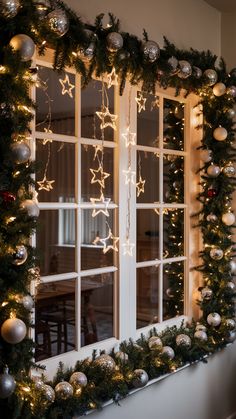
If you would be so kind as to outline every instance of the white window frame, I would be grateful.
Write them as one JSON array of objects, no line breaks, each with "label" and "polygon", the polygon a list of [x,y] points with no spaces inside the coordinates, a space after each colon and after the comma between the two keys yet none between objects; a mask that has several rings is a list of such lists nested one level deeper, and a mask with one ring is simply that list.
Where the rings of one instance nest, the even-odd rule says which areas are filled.
[{"label": "white window frame", "polygon": [[[81,201],[81,188],[78,170],[81,165],[81,144],[92,145],[101,144],[98,140],[81,137],[80,124],[81,105],[80,94],[81,89],[80,76],[76,74],[73,68],[66,68],[66,72],[75,74],[75,89],[77,93],[75,97],[75,136],[47,133],[47,137],[58,141],[69,142],[75,144],[76,154],[76,166],[75,203],[59,203],[39,202],[40,210],[65,209],[74,209],[77,213],[76,233],[77,241],[76,250],[75,272],[41,277],[41,283],[47,283],[76,278],[75,285],[75,290],[77,329],[75,344],[77,349],[41,361],[46,367],[46,373],[49,379],[54,376],[60,360],[68,366],[73,366],[77,360],[91,355],[93,350],[110,350],[114,345],[117,349],[120,342],[131,337],[135,339],[142,333],[146,334],[154,325],[147,326],[141,329],[136,330],[136,267],[145,267],[157,265],[156,261],[136,262],[136,245],[132,257],[123,254],[122,244],[126,242],[126,226],[124,222],[127,212],[127,196],[128,188],[125,184],[123,170],[127,170],[128,160],[128,155],[122,133],[126,132],[129,101],[128,98],[130,86],[127,81],[123,96],[119,96],[118,88],[116,86],[114,94],[115,102],[115,113],[119,115],[114,141],[105,141],[103,145],[114,149],[114,170],[117,180],[114,184],[114,202],[109,205],[110,210],[118,208],[118,215],[114,217],[113,228],[113,233],[119,236],[119,255],[116,254],[118,268],[114,266],[81,271],[80,260],[81,232],[81,216],[82,210],[92,208],[91,203]],[[185,102],[185,152],[179,152],[171,149],[171,154],[185,155],[185,204],[164,204],[165,207],[181,208],[186,207],[184,235],[190,239],[185,241],[185,257],[173,258],[174,261],[187,260],[187,265],[186,269],[189,273],[188,280],[185,280],[185,290],[184,297],[185,315],[154,324],[159,332],[168,326],[179,325],[184,318],[186,320],[198,315],[199,310],[194,301],[195,290],[198,285],[198,276],[192,269],[199,263],[198,254],[200,246],[200,238],[199,231],[191,227],[190,215],[197,211],[199,206],[196,200],[196,196],[199,190],[197,171],[199,167],[199,157],[196,149],[200,142],[201,131],[194,128],[201,122],[196,105],[200,99],[191,94],[186,100],[183,93],[176,98],[174,89],[165,90],[157,88],[157,94],[160,99],[159,130],[161,143],[163,139],[163,102],[164,98]],[[107,273],[111,271],[114,275],[114,299],[113,312],[115,337],[80,348],[80,279],[90,275]],[[162,208],[163,204],[136,204],[136,186],[132,184],[131,195],[131,208],[132,220],[130,232],[130,242],[136,243],[136,209]],[[130,127],[132,132],[137,132],[137,109],[135,99],[138,89],[132,86],[131,99],[132,105]],[[156,152],[159,148],[137,145],[132,147],[131,156],[132,170],[136,171],[136,150]],[[36,56],[35,64],[52,68],[53,51],[48,50],[44,57]],[[36,132],[34,123],[32,123],[32,154],[35,159],[36,140],[45,138],[45,132]],[[36,99],[36,90],[32,87],[32,99]],[[159,283],[159,300],[162,295],[162,287]],[[32,245],[36,245],[36,237],[32,236]],[[35,283],[32,283],[31,292],[35,292]],[[30,335],[34,339],[34,328]],[[165,263],[170,261],[173,259],[165,259]],[[161,176],[158,182],[162,182]],[[160,310],[163,304],[159,304]]]}]

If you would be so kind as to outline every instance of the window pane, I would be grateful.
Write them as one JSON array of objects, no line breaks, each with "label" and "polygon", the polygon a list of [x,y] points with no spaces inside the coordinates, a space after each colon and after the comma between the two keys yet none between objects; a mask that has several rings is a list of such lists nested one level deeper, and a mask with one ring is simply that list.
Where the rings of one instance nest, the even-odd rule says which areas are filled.
[{"label": "window pane", "polygon": [[158,322],[158,291],[159,271],[159,267],[154,266],[150,267],[141,268],[137,269],[137,328],[141,328],[150,324]]},{"label": "window pane", "polygon": [[114,310],[113,307],[113,273],[107,273],[105,274],[97,275],[81,278],[81,347],[92,343],[101,341],[110,338],[114,336],[113,321]]},{"label": "window pane", "polygon": [[150,210],[142,209],[137,211],[137,261],[144,261],[158,259],[159,257],[159,217],[157,212],[154,209]]},{"label": "window pane", "polygon": [[36,237],[37,243],[37,247],[40,259],[40,269],[42,275],[47,275],[71,272],[75,272],[75,210],[61,209],[59,210],[44,210],[40,211],[39,224]]},{"label": "window pane", "polygon": [[35,355],[36,361],[38,361],[63,353],[73,350],[75,347],[75,279],[70,280],[64,280],[45,284],[44,282],[38,286],[35,305],[35,330],[36,350]]},{"label": "window pane", "polygon": [[[54,141],[52,142],[47,142],[44,146],[44,140],[37,139],[36,144],[36,160],[40,169],[36,171],[36,181],[41,183],[46,175],[46,181],[40,184],[38,183],[37,187],[39,195],[39,201],[44,202],[74,202],[75,196],[75,145],[70,143]],[[52,182],[54,183],[47,183],[47,181]],[[44,187],[44,190],[39,188]]]},{"label": "window pane", "polygon": [[71,135],[75,135],[75,87],[75,75],[70,73],[59,74],[52,69],[43,66],[39,66],[38,75],[38,80],[39,86],[36,90],[36,102],[37,106],[36,117],[36,131],[51,130],[53,133]]},{"label": "window pane", "polygon": [[[137,203],[151,203],[159,201],[159,157],[153,153],[138,151],[137,154],[137,178],[136,182],[139,183],[136,191],[137,193]],[[145,183],[143,184],[143,180]]]},{"label": "window pane", "polygon": [[[137,144],[154,147],[159,147],[159,98],[151,94],[145,94],[146,101],[145,104],[145,110],[140,110],[142,111],[137,113]],[[137,92],[137,97],[139,97],[140,92]],[[139,108],[139,106],[136,107]]]},{"label": "window pane", "polygon": [[[114,167],[113,158],[113,149],[109,148],[104,148],[103,167],[103,171],[105,174],[105,178],[99,168],[100,164],[102,155],[101,151],[96,152],[98,157],[95,157],[96,147],[92,146],[82,145],[81,152],[81,183],[82,181],[81,190],[81,197],[82,201],[86,202],[90,202],[90,197],[99,198],[101,195],[101,187],[99,182],[104,178],[104,184],[103,193],[105,198],[109,198],[113,201],[114,197],[113,184],[113,171]],[[95,170],[91,173],[90,169]],[[106,174],[110,175],[106,177]]]},{"label": "window pane", "polygon": [[[101,119],[96,115],[96,111],[100,112],[102,104],[102,82],[100,81],[92,80],[85,89],[81,89],[81,136],[85,138],[94,138],[101,139],[101,128],[100,130]],[[106,90],[107,96],[105,94],[105,106],[108,106],[110,114],[114,114],[114,87],[110,87],[112,88]],[[113,141],[114,137],[114,130],[109,126],[104,129],[105,140]],[[108,104],[107,101],[107,97],[108,99]],[[110,122],[110,120],[107,121]]]},{"label": "window pane", "polygon": [[184,156],[164,155],[163,168],[163,181],[164,183],[163,188],[163,192],[164,202],[169,202],[184,203]]},{"label": "window pane", "polygon": [[163,269],[163,320],[184,314],[184,262],[183,261],[179,262],[175,262],[168,264],[164,264]]},{"label": "window pane", "polygon": [[177,150],[184,150],[184,105],[179,102],[168,99],[164,99],[164,127],[163,138],[164,148],[172,149]]},{"label": "window pane", "polygon": [[[99,240],[108,237],[109,231],[108,222],[113,234],[113,214],[114,210],[109,210],[109,217],[107,217],[101,213],[98,214],[94,217],[92,216],[93,210],[82,210],[81,236],[81,267],[83,270],[87,269],[98,268],[108,266],[117,265],[117,262],[115,260],[117,253],[112,251],[114,250],[108,247],[111,246],[118,248],[119,245],[118,240],[108,239],[104,243]],[[98,207],[95,211],[99,211]],[[107,249],[106,253],[103,252]]]},{"label": "window pane", "polygon": [[184,209],[166,209],[163,218],[164,241],[163,242],[163,258],[171,258],[185,255],[184,254]]}]

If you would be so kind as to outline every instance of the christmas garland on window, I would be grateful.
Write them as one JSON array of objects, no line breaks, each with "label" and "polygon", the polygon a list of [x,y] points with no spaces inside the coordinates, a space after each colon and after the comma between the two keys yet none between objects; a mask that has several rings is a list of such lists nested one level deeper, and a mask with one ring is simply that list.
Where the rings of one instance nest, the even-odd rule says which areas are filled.
[{"label": "christmas garland on window", "polygon": [[[235,225],[235,218],[231,210],[231,200],[235,185],[234,107],[236,94],[236,69],[228,73],[223,60],[215,67],[217,57],[209,52],[187,51],[178,49],[165,39],[165,46],[161,51],[156,42],[149,40],[146,31],[142,42],[135,36],[120,31],[120,22],[111,13],[109,26],[103,28],[103,14],[97,17],[94,25],[86,25],[62,2],[51,0],[2,0],[0,6],[1,43],[0,48],[0,125],[1,129],[0,154],[0,284],[1,288],[0,303],[0,408],[6,418],[70,418],[74,415],[82,415],[89,410],[100,408],[105,401],[112,399],[117,403],[134,388],[144,386],[149,380],[171,372],[188,363],[205,360],[206,356],[224,347],[236,337],[234,313],[235,284],[233,278],[236,271],[232,230]],[[197,267],[204,280],[200,292],[199,303],[202,310],[202,317],[199,321],[177,327],[168,328],[159,334],[153,329],[148,337],[143,337],[135,343],[131,340],[120,345],[120,352],[107,354],[94,354],[92,358],[79,361],[74,369],[65,370],[61,364],[53,382],[47,384],[43,378],[30,378],[30,370],[33,365],[34,342],[27,337],[33,300],[29,292],[29,283],[38,279],[37,259],[34,250],[30,245],[30,238],[36,227],[38,213],[37,198],[34,192],[34,181],[32,175],[36,170],[28,143],[30,136],[29,124],[33,117],[34,104],[29,95],[30,86],[37,82],[37,69],[31,67],[31,60],[36,46],[42,55],[47,46],[55,50],[54,71],[61,71],[67,66],[73,66],[80,75],[84,86],[89,82],[94,74],[98,77],[115,70],[118,77],[121,95],[127,79],[134,85],[141,84],[143,92],[154,92],[157,82],[162,88],[175,87],[177,95],[184,88],[186,95],[192,92],[199,95],[204,117],[201,151],[201,191],[197,197],[202,207],[197,215],[204,247],[200,255],[203,263]],[[181,303],[176,287],[173,295],[177,305]]]}]

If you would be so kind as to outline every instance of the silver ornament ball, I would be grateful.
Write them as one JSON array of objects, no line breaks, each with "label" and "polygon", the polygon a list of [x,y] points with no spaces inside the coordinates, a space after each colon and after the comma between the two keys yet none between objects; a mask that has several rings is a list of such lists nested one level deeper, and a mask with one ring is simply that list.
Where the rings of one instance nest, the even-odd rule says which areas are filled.
[{"label": "silver ornament ball", "polygon": [[220,82],[216,83],[213,87],[213,92],[215,96],[219,97],[225,94],[226,92],[226,87],[224,83]]},{"label": "silver ornament ball", "polygon": [[222,221],[225,225],[230,226],[234,224],[235,222],[235,216],[232,212],[228,212],[222,215]]},{"label": "silver ornament ball", "polygon": [[233,260],[231,260],[229,264],[230,268],[232,274],[235,275],[236,273],[236,262]]},{"label": "silver ornament ball", "polygon": [[167,61],[171,68],[171,72],[173,73],[177,71],[178,65],[179,63],[176,57],[172,56],[167,60]]},{"label": "silver ornament ball", "polygon": [[18,245],[20,246],[16,246],[15,252],[13,252],[13,259],[12,263],[17,266],[19,266],[25,263],[26,259],[27,261],[28,253],[26,247],[23,245]]},{"label": "silver ornament ball", "polygon": [[212,69],[208,69],[204,71],[203,75],[206,81],[206,84],[210,86],[214,85],[217,82],[218,76],[216,71]]},{"label": "silver ornament ball", "polygon": [[231,343],[235,341],[236,337],[236,331],[228,331],[226,334],[225,338],[226,342]]},{"label": "silver ornament ball", "polygon": [[30,148],[27,143],[21,142],[16,142],[11,145],[11,149],[13,160],[18,164],[26,163],[29,159],[31,155],[31,151]]},{"label": "silver ornament ball", "polygon": [[226,319],[225,323],[228,328],[232,330],[234,330],[236,326],[236,323],[234,319]]},{"label": "silver ornament ball", "polygon": [[15,51],[19,52],[22,61],[27,61],[31,60],[34,54],[35,50],[35,45],[33,41],[28,35],[22,34],[16,34],[10,41],[10,45]]},{"label": "silver ornament ball", "polygon": [[128,354],[126,354],[126,353],[122,351],[118,351],[115,356],[116,358],[117,359],[124,363],[127,363],[129,359]]},{"label": "silver ornament ball", "polygon": [[49,13],[46,17],[47,22],[50,30],[56,35],[60,37],[64,36],[67,32],[69,28],[69,21],[66,13],[63,9],[59,8],[57,8]]},{"label": "silver ornament ball", "polygon": [[30,295],[26,295],[24,296],[23,296],[21,301],[23,306],[25,306],[23,307],[29,311],[31,311],[34,306],[34,302],[32,297]]},{"label": "silver ornament ball", "polygon": [[212,151],[207,149],[204,149],[200,151],[200,159],[205,163],[207,163],[211,161],[212,159]]},{"label": "silver ornament ball", "polygon": [[88,43],[86,47],[84,48],[80,48],[78,52],[78,56],[84,61],[88,64],[93,57],[95,52],[96,46],[96,37],[94,33],[90,30],[85,30],[86,35],[88,39]]},{"label": "silver ornament ball", "polygon": [[42,389],[42,391],[47,403],[53,403],[55,399],[55,394],[54,389],[50,386],[45,384]]},{"label": "silver ornament ball", "polygon": [[196,331],[202,331],[206,332],[207,330],[206,326],[205,326],[201,324],[197,324],[196,327]]},{"label": "silver ornament ball", "polygon": [[12,344],[16,344],[20,342],[25,338],[27,331],[25,323],[20,319],[16,318],[12,318],[5,320],[1,327],[1,335],[4,340],[8,343]]},{"label": "silver ornament ball", "polygon": [[73,396],[73,388],[71,384],[65,381],[58,383],[55,388],[55,396],[59,399],[65,400]]},{"label": "silver ornament ball", "polygon": [[228,291],[235,292],[235,283],[232,281],[228,281],[226,284],[226,289],[227,287]]},{"label": "silver ornament ball", "polygon": [[202,70],[199,68],[195,66],[192,67],[192,72],[193,76],[197,79],[200,79],[202,76]]},{"label": "silver ornament ball", "polygon": [[215,178],[220,174],[221,170],[219,166],[212,164],[207,168],[207,173],[209,177]]},{"label": "silver ornament ball", "polygon": [[116,32],[110,32],[107,36],[106,40],[107,46],[108,51],[112,53],[114,53],[116,52],[123,47],[123,40],[122,35]]},{"label": "silver ornament ball", "polygon": [[42,379],[38,376],[33,376],[32,379],[33,383],[34,381],[34,386],[36,390],[43,390],[45,385]]},{"label": "silver ornament ball", "polygon": [[37,204],[34,200],[27,199],[27,200],[22,201],[21,205],[20,205],[22,209],[25,209],[30,217],[38,217],[40,212],[39,208]]},{"label": "silver ornament ball", "polygon": [[178,346],[182,346],[188,348],[192,347],[191,346],[191,340],[189,336],[185,334],[181,334],[176,336],[176,345]]},{"label": "silver ornament ball", "polygon": [[216,215],[212,213],[208,214],[206,218],[208,220],[206,221],[212,222],[216,222],[218,219]]},{"label": "silver ornament ball", "polygon": [[234,167],[232,163],[228,163],[228,164],[224,166],[223,171],[224,175],[226,175],[228,177],[234,177],[236,173],[235,167]]},{"label": "silver ornament ball", "polygon": [[136,388],[144,387],[147,383],[149,378],[148,379],[148,375],[145,370],[141,369],[137,369],[135,370],[134,371],[134,377],[132,381],[133,386]]},{"label": "silver ornament ball", "polygon": [[20,3],[19,0],[0,0],[0,15],[7,19],[8,19],[12,18],[16,16],[18,12],[20,7]]},{"label": "silver ornament ball", "polygon": [[148,341],[148,345],[151,350],[161,350],[163,346],[162,342],[160,338],[156,336],[151,336],[153,337],[150,337]]},{"label": "silver ornament ball", "polygon": [[228,109],[227,113],[228,117],[233,118],[234,118],[235,114],[235,110],[232,108],[230,109]]},{"label": "silver ornament ball", "polygon": [[194,334],[194,338],[201,341],[207,341],[208,338],[206,332],[201,330],[197,330]]},{"label": "silver ornament ball", "polygon": [[160,53],[160,48],[158,44],[154,41],[146,41],[143,46],[143,50],[144,58],[151,63],[155,62],[159,57]]},{"label": "silver ornament ball", "polygon": [[215,129],[214,128],[213,135],[214,139],[218,141],[224,141],[227,137],[228,133],[226,129],[223,127],[220,126]]},{"label": "silver ornament ball", "polygon": [[213,294],[212,288],[211,290],[209,287],[204,287],[201,291],[201,295],[204,300],[208,300],[211,299],[211,298]]},{"label": "silver ornament ball", "polygon": [[166,356],[167,358],[171,360],[175,357],[175,353],[173,349],[169,346],[164,346],[162,349],[162,355]]},{"label": "silver ornament ball", "polygon": [[214,260],[220,260],[222,259],[224,254],[222,250],[218,247],[213,247],[210,251],[210,257]]},{"label": "silver ornament ball", "polygon": [[94,364],[95,366],[99,366],[103,369],[107,369],[111,371],[113,371],[115,368],[116,364],[113,358],[110,356],[106,354],[103,354],[101,355],[95,359]]},{"label": "silver ornament ball", "polygon": [[8,368],[5,368],[3,373],[1,374],[0,375],[0,399],[4,399],[9,397],[14,392],[16,385],[16,383],[13,377],[13,376],[8,373]]},{"label": "silver ornament ball", "polygon": [[221,316],[219,314],[214,312],[215,313],[210,313],[207,317],[207,322],[210,326],[214,326],[215,327],[220,325],[221,321]]},{"label": "silver ornament ball", "polygon": [[236,86],[231,85],[233,86],[228,87],[226,93],[227,91],[227,94],[233,97],[236,97]]},{"label": "silver ornament ball", "polygon": [[185,60],[180,60],[179,63],[179,68],[178,77],[182,79],[185,79],[192,75],[192,68],[189,62]]},{"label": "silver ornament ball", "polygon": [[73,387],[77,387],[79,386],[84,387],[86,386],[88,381],[86,375],[82,372],[74,372],[71,376],[69,382]]}]

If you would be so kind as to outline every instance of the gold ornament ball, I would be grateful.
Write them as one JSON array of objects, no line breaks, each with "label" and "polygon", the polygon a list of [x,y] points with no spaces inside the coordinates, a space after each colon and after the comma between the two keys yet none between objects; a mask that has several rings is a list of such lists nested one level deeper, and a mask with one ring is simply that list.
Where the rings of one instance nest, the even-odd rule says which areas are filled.
[{"label": "gold ornament ball", "polygon": [[225,94],[226,92],[226,87],[224,83],[220,82],[219,82],[215,84],[213,88],[213,92],[215,96],[219,97]]},{"label": "gold ornament ball", "polygon": [[224,175],[226,175],[228,177],[234,177],[236,172],[235,169],[235,168],[232,163],[228,163],[228,164],[224,166],[223,171]]},{"label": "gold ornament ball", "polygon": [[214,260],[220,260],[222,259],[224,254],[222,250],[218,247],[213,247],[210,251],[210,257]]},{"label": "gold ornament ball", "polygon": [[110,356],[106,354],[103,354],[101,355],[95,359],[94,364],[95,366],[99,366],[103,369],[107,369],[111,371],[113,371],[115,368],[116,364],[113,358]]},{"label": "gold ornament ball", "polygon": [[71,376],[69,382],[72,386],[77,387],[79,386],[84,387],[86,386],[88,381],[86,375],[82,372],[74,372]]},{"label": "gold ornament ball", "polygon": [[19,0],[0,0],[0,15],[7,19],[8,19],[12,18],[16,16],[18,12],[20,7],[20,3]]},{"label": "gold ornament ball", "polygon": [[52,387],[48,385],[45,384],[42,388],[42,391],[47,403],[53,403],[55,399],[55,393]]},{"label": "gold ornament ball", "polygon": [[220,141],[224,141],[227,137],[228,134],[226,129],[223,127],[220,126],[216,128],[213,132],[213,136],[215,140]]},{"label": "gold ornament ball", "polygon": [[60,399],[64,400],[68,399],[68,398],[73,396],[73,388],[71,384],[65,381],[58,383],[55,388],[55,394],[58,399]]},{"label": "gold ornament ball", "polygon": [[189,348],[191,347],[191,340],[189,336],[185,334],[181,334],[176,336],[176,345],[179,346]]},{"label": "gold ornament ball", "polygon": [[33,41],[28,35],[22,34],[16,34],[10,41],[10,46],[16,51],[20,53],[21,59],[23,62],[31,60],[34,54],[35,50],[35,45]]},{"label": "gold ornament ball", "polygon": [[163,346],[162,342],[160,338],[156,336],[151,336],[153,337],[150,337],[148,341],[148,345],[151,350],[161,350]]},{"label": "gold ornament ball", "polygon": [[14,344],[20,343],[25,337],[27,332],[26,326],[24,322],[20,319],[16,318],[8,319],[2,324],[1,329],[1,335],[2,337],[7,343]]}]

